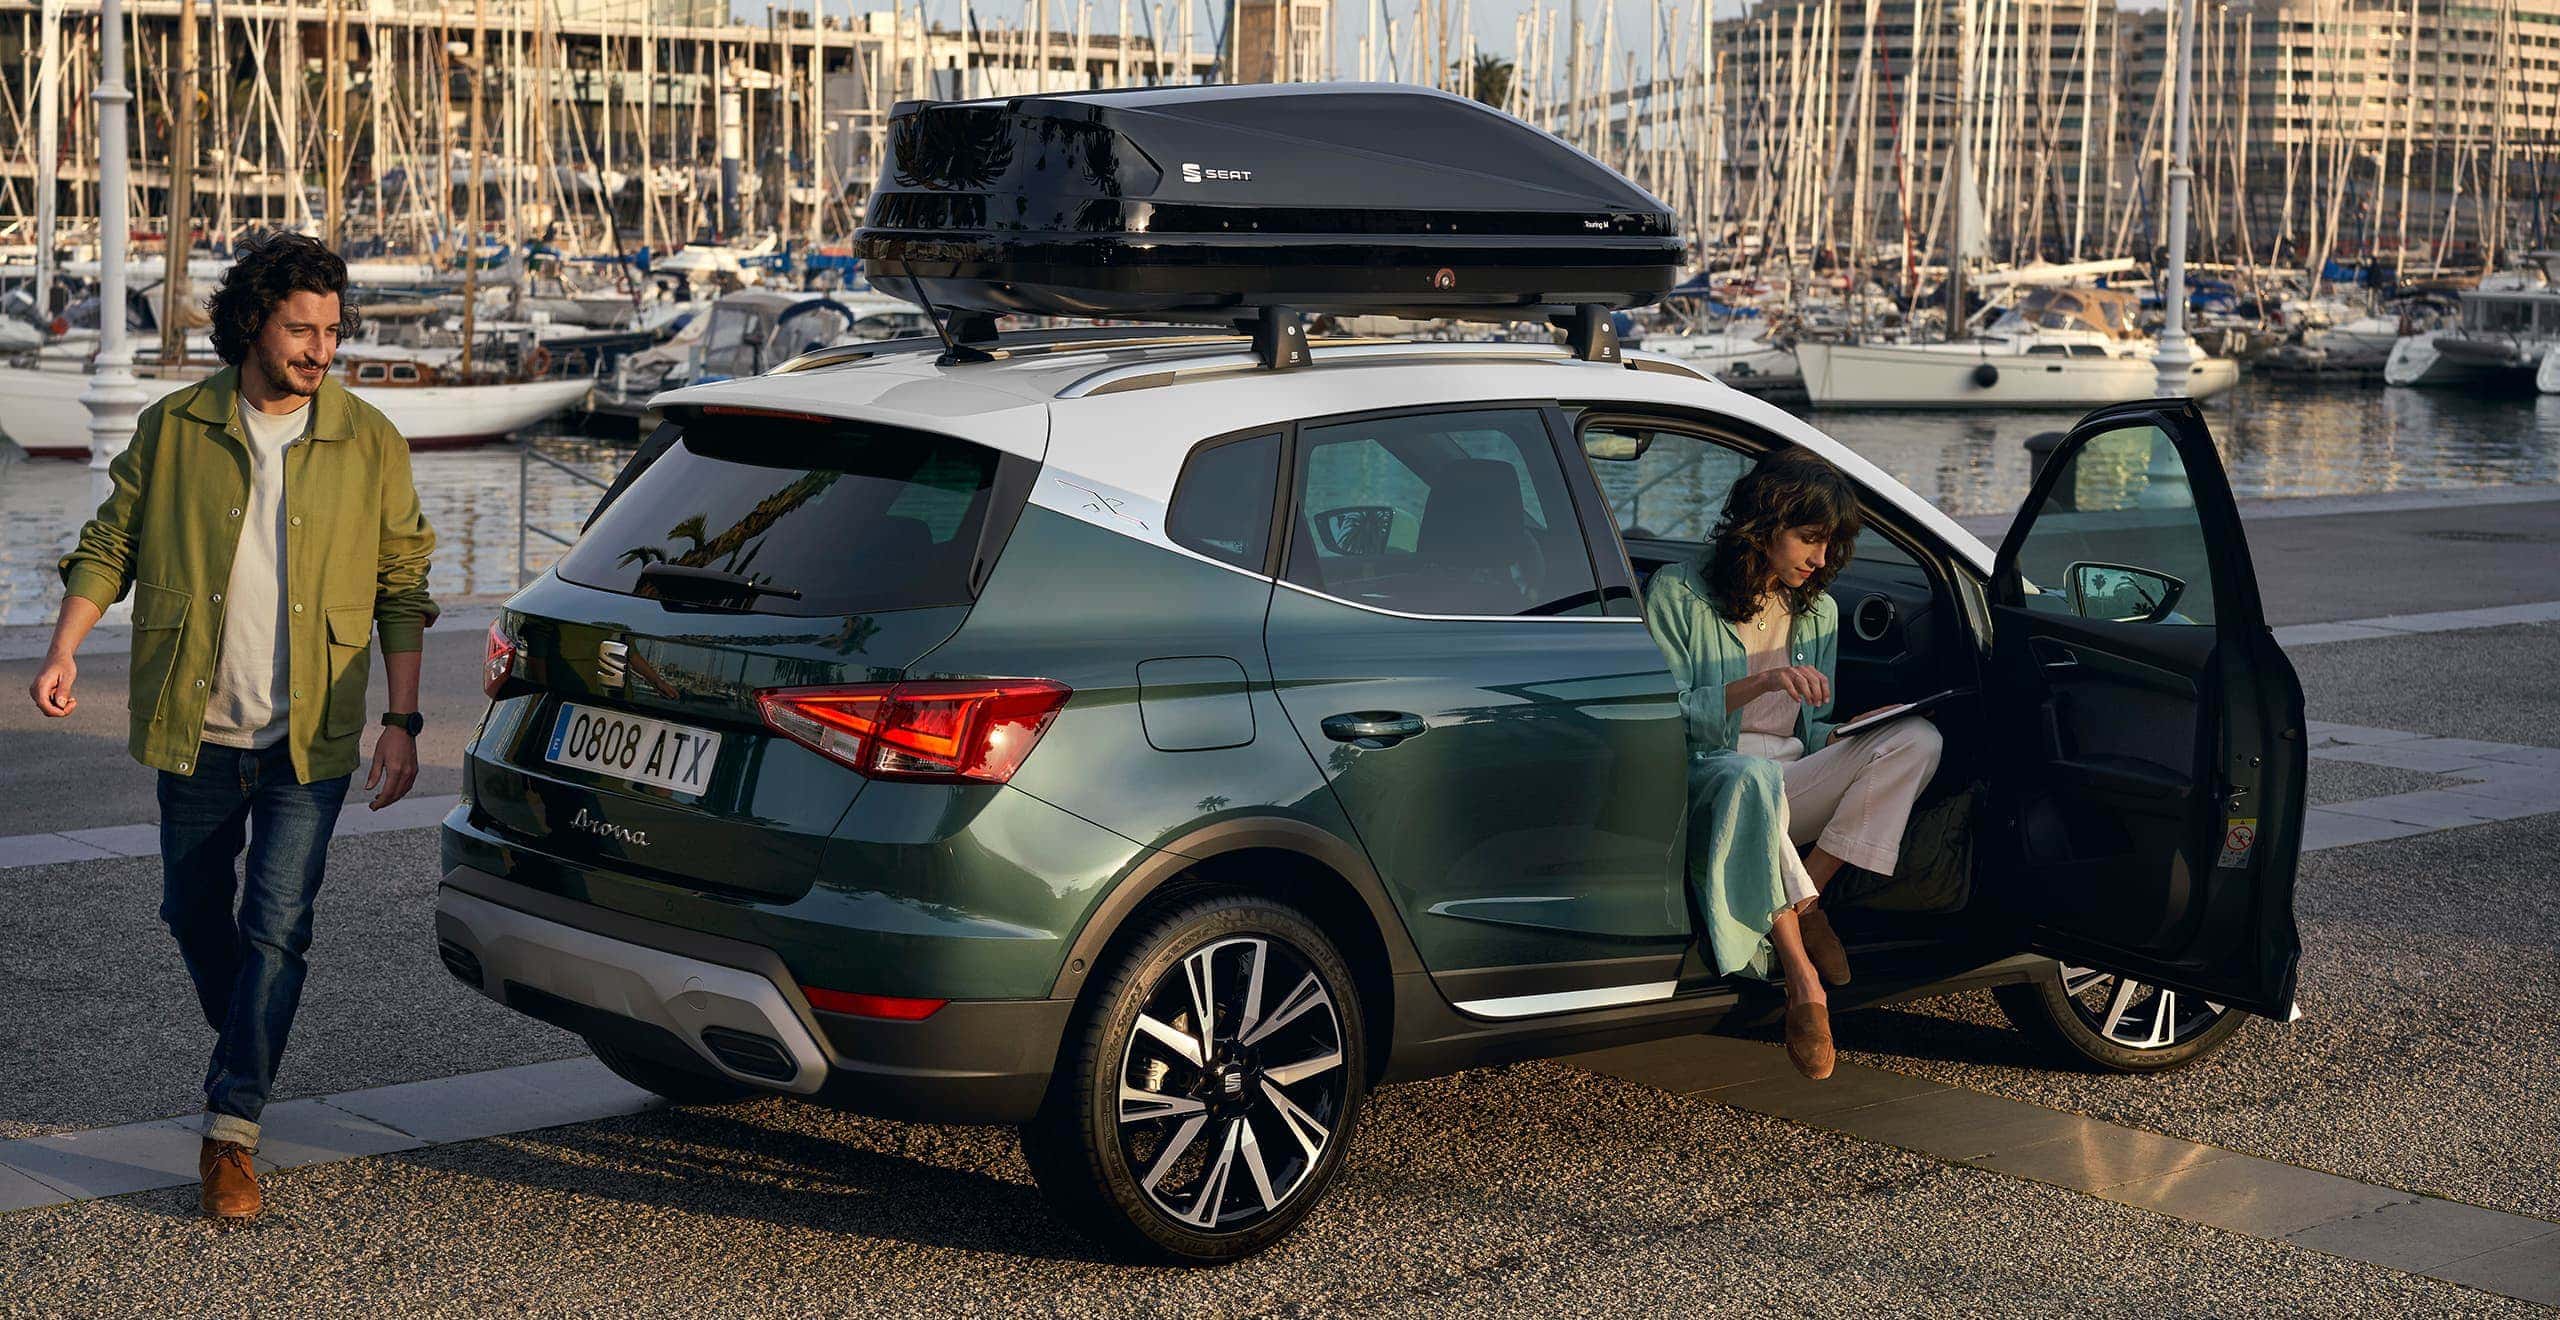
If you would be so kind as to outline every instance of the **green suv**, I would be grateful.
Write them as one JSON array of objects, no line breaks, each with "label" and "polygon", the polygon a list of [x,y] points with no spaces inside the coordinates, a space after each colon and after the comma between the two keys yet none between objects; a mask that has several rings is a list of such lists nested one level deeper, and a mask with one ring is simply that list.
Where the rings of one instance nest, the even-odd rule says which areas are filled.
[{"label": "green suv", "polygon": [[1126,1252],[1197,1263],[1239,1258],[1290,1232],[1336,1178],[1370,1087],[1474,1066],[1769,1021],[1781,1003],[1767,986],[1720,979],[1698,952],[1684,879],[1686,751],[1673,682],[1640,617],[1646,576],[1699,551],[1730,482],[1773,445],[1807,445],[1861,483],[1869,529],[1841,579],[1840,710],[1970,688],[1937,711],[1947,749],[1894,878],[1843,873],[1835,919],[1860,968],[1834,1008],[1990,984],[2020,1022],[2083,1061],[2134,1070],[2178,1065],[2291,1003],[2298,950],[2291,899],[2305,775],[2300,688],[2265,624],[2232,497],[2199,414],[2174,400],[2094,412],[2053,456],[1999,553],[1808,424],[1663,359],[1588,360],[1545,345],[1314,343],[1309,365],[1274,372],[1236,337],[1091,330],[964,355],[908,341],[816,353],[767,376],[682,390],[564,559],[511,600],[488,638],[489,705],[444,833],[437,939],[454,976],[515,1010],[580,1033],[620,1076],[681,1104],[774,1094],[919,1122],[1020,1124],[1031,1168],[1070,1222]]}]

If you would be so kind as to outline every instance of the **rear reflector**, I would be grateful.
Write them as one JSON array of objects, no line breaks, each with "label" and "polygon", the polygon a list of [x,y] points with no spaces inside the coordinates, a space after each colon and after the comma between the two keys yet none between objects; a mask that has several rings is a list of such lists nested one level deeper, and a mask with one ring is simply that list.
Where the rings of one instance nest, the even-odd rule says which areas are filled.
[{"label": "rear reflector", "polygon": [[1064,685],[1041,679],[920,681],[765,691],[756,697],[765,722],[773,729],[872,778],[1003,784],[1020,767],[1072,692]]},{"label": "rear reflector", "polygon": [[484,695],[493,700],[497,698],[513,672],[516,647],[515,639],[506,633],[506,617],[502,614],[499,620],[493,622],[488,633],[483,677]]},{"label": "rear reflector", "polygon": [[917,1021],[931,1016],[949,1001],[942,999],[917,999],[838,991],[803,986],[804,993],[813,1008],[832,1013],[901,1021]]}]

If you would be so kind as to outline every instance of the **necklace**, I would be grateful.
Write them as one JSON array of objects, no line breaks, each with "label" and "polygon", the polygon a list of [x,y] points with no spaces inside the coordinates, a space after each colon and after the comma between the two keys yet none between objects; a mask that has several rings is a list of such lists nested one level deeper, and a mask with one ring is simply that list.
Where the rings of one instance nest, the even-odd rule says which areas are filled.
[{"label": "necklace", "polygon": [[1760,611],[1754,622],[1755,631],[1766,632],[1770,626],[1770,617],[1774,602],[1768,598],[1764,598]]}]

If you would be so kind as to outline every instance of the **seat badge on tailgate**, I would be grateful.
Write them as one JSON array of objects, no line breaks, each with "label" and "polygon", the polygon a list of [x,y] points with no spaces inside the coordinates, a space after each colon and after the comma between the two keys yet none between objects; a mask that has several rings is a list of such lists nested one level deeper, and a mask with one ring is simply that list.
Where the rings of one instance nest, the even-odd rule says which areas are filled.
[{"label": "seat badge on tailgate", "polygon": [[597,673],[599,685],[609,688],[622,688],[626,683],[628,645],[622,642],[607,640],[598,645]]}]

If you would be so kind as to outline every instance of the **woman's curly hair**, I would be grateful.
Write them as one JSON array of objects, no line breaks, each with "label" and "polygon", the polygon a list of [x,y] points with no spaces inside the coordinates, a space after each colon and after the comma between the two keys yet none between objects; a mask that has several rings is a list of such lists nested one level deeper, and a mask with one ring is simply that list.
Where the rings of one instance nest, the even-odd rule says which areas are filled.
[{"label": "woman's curly hair", "polygon": [[1714,610],[1728,622],[1741,623],[1755,616],[1771,571],[1770,549],[1781,530],[1811,528],[1824,532],[1828,548],[1823,567],[1799,587],[1786,590],[1789,614],[1807,614],[1850,559],[1862,519],[1854,485],[1839,469],[1804,447],[1790,446],[1767,454],[1731,487],[1700,567]]},{"label": "woman's curly hair", "polygon": [[296,291],[339,295],[341,306],[339,329],[341,341],[354,336],[361,322],[352,300],[347,297],[348,275],[345,261],[316,239],[287,231],[244,236],[238,247],[235,262],[207,303],[213,344],[220,359],[231,366],[241,366],[278,303]]}]

